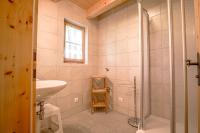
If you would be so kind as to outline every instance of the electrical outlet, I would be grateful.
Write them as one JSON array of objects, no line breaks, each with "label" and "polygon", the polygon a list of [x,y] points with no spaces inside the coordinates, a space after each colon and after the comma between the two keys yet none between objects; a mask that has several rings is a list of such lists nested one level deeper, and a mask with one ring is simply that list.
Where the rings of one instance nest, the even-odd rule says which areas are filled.
[{"label": "electrical outlet", "polygon": [[78,103],[79,99],[78,98],[74,98],[74,102],[77,103]]},{"label": "electrical outlet", "polygon": [[123,102],[123,98],[122,97],[118,97],[118,100],[121,102]]}]

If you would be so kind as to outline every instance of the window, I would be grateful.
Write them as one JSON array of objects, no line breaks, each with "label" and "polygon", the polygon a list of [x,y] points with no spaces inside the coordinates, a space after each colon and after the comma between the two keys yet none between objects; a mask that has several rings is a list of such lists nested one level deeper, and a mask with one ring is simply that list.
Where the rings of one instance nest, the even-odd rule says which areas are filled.
[{"label": "window", "polygon": [[85,28],[74,24],[65,20],[65,33],[64,56],[64,62],[68,62],[83,63],[85,62]]}]

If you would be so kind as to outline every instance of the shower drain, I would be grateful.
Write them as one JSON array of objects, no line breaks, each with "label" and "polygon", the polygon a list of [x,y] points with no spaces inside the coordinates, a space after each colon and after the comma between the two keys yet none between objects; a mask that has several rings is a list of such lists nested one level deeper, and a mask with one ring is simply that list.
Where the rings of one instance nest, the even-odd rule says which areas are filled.
[{"label": "shower drain", "polygon": [[136,128],[138,128],[139,127],[140,119],[135,117],[132,117],[128,119],[128,124]]}]

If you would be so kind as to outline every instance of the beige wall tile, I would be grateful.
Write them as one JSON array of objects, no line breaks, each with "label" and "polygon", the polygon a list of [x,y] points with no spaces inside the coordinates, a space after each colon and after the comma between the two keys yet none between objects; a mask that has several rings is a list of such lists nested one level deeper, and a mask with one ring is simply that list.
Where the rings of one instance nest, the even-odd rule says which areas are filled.
[{"label": "beige wall tile", "polygon": [[61,111],[61,112],[65,112],[71,108],[70,99],[70,97],[68,96],[64,96],[66,97],[58,97],[57,100],[57,104]]},{"label": "beige wall tile", "polygon": [[55,2],[48,0],[40,0],[39,3],[38,11],[40,15],[52,17],[56,19],[57,19],[58,13],[57,4]]},{"label": "beige wall tile", "polygon": [[57,63],[57,58],[58,60],[57,55],[57,51],[53,50],[45,49],[38,49],[37,56],[38,65],[47,66],[55,66]]},{"label": "beige wall tile", "polygon": [[49,32],[47,33],[57,34],[58,33],[57,28],[57,19],[51,17],[45,16],[43,16],[39,14],[38,18],[39,16],[38,23],[38,31]]},{"label": "beige wall tile", "polygon": [[122,54],[117,54],[116,59],[117,57],[116,61],[117,59],[117,66],[129,66],[129,53],[124,53]]},{"label": "beige wall tile", "polygon": [[160,31],[156,32],[154,32],[150,34],[150,49],[153,50],[162,48],[162,32]]},{"label": "beige wall tile", "polygon": [[[129,114],[129,92],[127,87],[118,92],[117,86],[120,84],[130,84],[130,76],[135,72],[132,72],[132,66],[138,67],[139,56],[138,49],[138,26],[137,5],[129,5],[124,7],[109,15],[100,19],[98,24],[99,26],[99,33],[98,31],[99,36],[98,40],[99,44],[99,54],[104,56],[99,56],[99,64],[98,73],[106,75],[110,80],[112,82],[113,88],[112,90],[113,92],[114,109],[122,113]],[[119,102],[119,96],[124,98],[124,102]],[[105,67],[109,68],[111,70],[106,73]],[[138,76],[139,74],[135,75]],[[106,58],[106,64],[105,60]]]},{"label": "beige wall tile", "polygon": [[57,42],[58,40],[57,35],[51,33],[39,31],[38,33],[38,37],[37,40],[38,38],[37,47],[40,48],[49,49],[53,50],[57,50]]}]

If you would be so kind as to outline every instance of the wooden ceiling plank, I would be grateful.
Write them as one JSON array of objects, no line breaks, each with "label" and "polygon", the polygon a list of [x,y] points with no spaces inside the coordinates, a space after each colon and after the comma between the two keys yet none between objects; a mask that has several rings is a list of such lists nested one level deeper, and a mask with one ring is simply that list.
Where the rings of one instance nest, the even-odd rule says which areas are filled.
[{"label": "wooden ceiling plank", "polygon": [[119,5],[120,5],[125,2],[129,0],[99,0],[97,3],[90,7],[87,11],[87,16],[89,19],[94,18],[100,15],[113,8]]},{"label": "wooden ceiling plank", "polygon": [[80,7],[84,9],[87,9],[93,5],[100,0],[69,0]]}]

